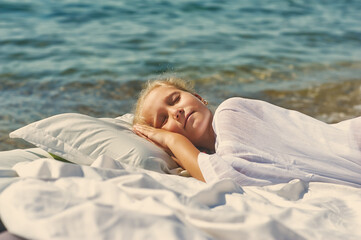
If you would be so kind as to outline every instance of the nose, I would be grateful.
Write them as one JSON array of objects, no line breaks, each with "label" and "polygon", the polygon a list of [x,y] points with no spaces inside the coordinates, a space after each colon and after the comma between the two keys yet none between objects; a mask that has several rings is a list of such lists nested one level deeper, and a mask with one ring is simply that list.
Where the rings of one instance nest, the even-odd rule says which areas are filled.
[{"label": "nose", "polygon": [[176,120],[180,120],[181,116],[184,112],[184,110],[180,108],[177,108],[172,111],[174,111],[173,114],[173,118]]}]

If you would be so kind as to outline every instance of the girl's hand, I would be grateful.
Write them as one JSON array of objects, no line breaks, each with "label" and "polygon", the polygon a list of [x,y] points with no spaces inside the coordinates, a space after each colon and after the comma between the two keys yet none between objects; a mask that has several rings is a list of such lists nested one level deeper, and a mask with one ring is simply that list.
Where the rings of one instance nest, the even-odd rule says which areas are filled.
[{"label": "girl's hand", "polygon": [[190,174],[192,176],[204,182],[204,179],[202,173],[198,165],[197,159],[200,152],[186,137],[180,134],[168,131],[161,129],[154,128],[146,125],[137,125],[139,124],[133,126],[133,131],[138,135],[145,138],[150,141],[163,148],[168,154],[172,156],[175,161],[183,168],[187,170]]},{"label": "girl's hand", "polygon": [[173,155],[168,146],[169,139],[173,133],[162,129],[158,129],[150,126],[137,124],[133,126],[133,131],[138,135],[150,141],[164,149],[168,154]]}]

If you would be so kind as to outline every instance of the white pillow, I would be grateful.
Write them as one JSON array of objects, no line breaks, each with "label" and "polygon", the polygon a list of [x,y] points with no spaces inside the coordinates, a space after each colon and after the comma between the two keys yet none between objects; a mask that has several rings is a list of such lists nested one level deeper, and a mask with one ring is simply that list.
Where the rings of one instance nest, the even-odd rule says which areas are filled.
[{"label": "white pillow", "polygon": [[138,136],[132,132],[130,123],[132,116],[128,114],[124,116],[115,119],[107,118],[96,118],[85,115],[74,113],[66,113],[47,118],[30,124],[15,131],[9,134],[11,138],[21,138],[43,149],[48,152],[56,155],[74,163],[85,165],[89,165],[100,156],[104,155],[130,165],[150,170],[169,173],[169,170],[179,167],[177,165],[165,151],[144,139]]}]

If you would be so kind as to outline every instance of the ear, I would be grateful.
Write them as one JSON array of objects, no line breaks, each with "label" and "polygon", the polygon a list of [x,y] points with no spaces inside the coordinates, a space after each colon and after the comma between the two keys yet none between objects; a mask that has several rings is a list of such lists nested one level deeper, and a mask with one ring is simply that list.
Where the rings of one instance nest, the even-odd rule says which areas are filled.
[{"label": "ear", "polygon": [[193,93],[194,96],[198,98],[198,99],[202,101],[203,99],[199,94],[195,93]]},{"label": "ear", "polygon": [[208,101],[204,99],[199,95],[197,93],[193,93],[193,95],[199,99],[203,104],[207,105],[208,103]]}]

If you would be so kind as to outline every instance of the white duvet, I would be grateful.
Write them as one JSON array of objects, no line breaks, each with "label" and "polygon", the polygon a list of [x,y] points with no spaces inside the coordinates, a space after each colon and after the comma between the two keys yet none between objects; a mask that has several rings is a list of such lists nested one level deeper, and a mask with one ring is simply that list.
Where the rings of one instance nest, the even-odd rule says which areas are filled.
[{"label": "white duvet", "polygon": [[30,162],[17,163],[12,170],[20,177],[12,178],[4,176],[0,180],[0,213],[1,219],[9,232],[30,239],[344,239],[361,239],[361,189],[348,186],[325,183],[305,183],[296,179],[286,184],[281,184],[264,187],[240,187],[230,180],[224,180],[208,185],[191,178],[187,178],[128,167],[108,157],[99,157],[90,167],[60,162],[50,159],[40,159]]}]

